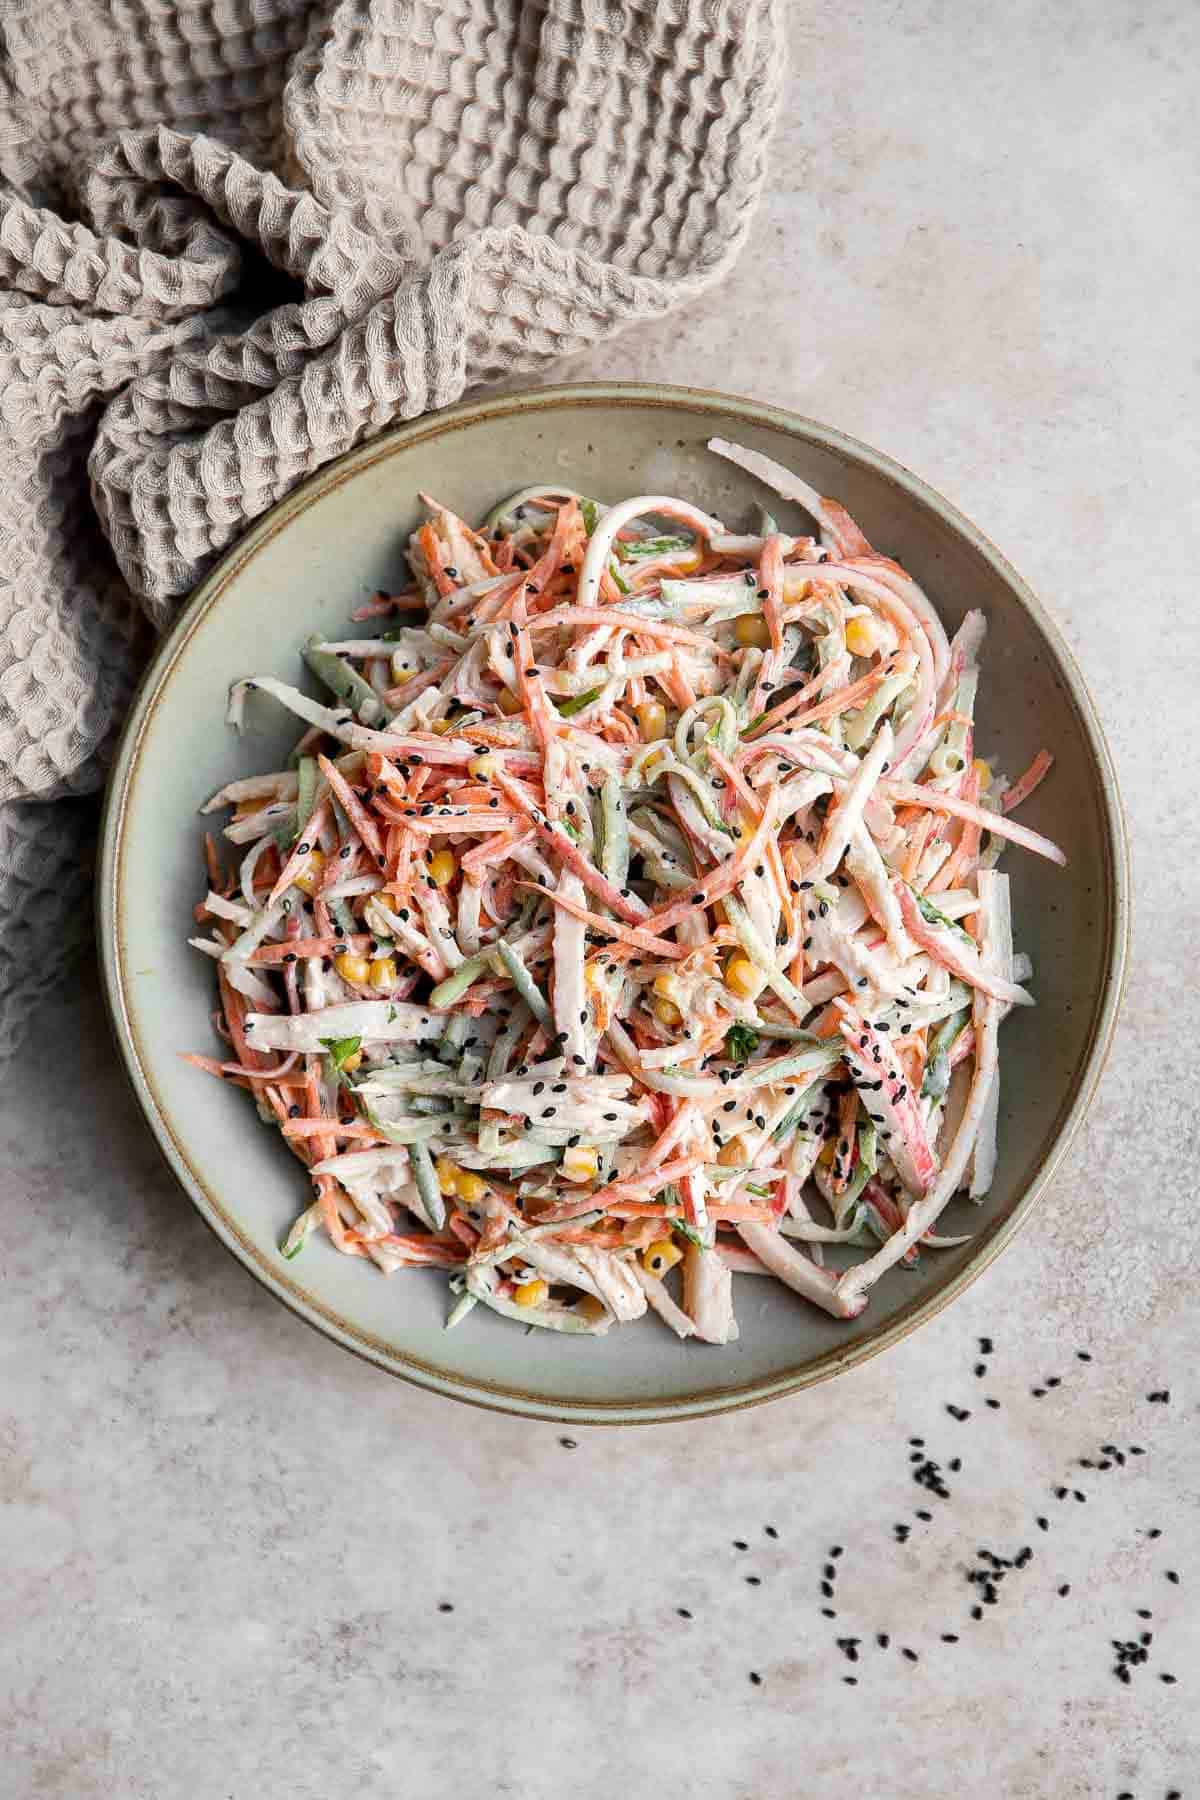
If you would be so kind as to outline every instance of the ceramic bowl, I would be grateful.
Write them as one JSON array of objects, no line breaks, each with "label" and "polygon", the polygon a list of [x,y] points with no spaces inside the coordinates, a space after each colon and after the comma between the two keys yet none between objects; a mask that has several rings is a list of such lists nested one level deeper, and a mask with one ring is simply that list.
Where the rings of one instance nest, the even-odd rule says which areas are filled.
[{"label": "ceramic bowl", "polygon": [[[114,766],[105,819],[98,919],[103,968],[119,1048],[151,1128],[185,1190],[221,1240],[282,1302],[337,1343],[436,1393],[535,1417],[597,1422],[678,1419],[768,1400],[828,1377],[891,1345],[955,1297],[1004,1247],[1046,1189],[1094,1091],[1122,990],[1128,919],[1127,852],[1111,760],[1090,698],[1060,633],[1030,589],[969,521],[896,462],[834,430],[793,414],[716,393],[643,385],[553,387],[462,406],[390,432],[321,472],[260,520],[203,582],[147,671]],[[421,1270],[390,1277],[313,1240],[296,1263],[283,1262],[277,1244],[307,1196],[302,1172],[242,1095],[181,1061],[182,1050],[212,1051],[213,971],[185,942],[202,888],[200,803],[225,781],[280,765],[298,730],[292,718],[256,705],[253,730],[240,739],[223,722],[232,680],[257,669],[301,680],[300,641],[312,630],[337,636],[364,595],[402,583],[404,542],[419,513],[418,488],[474,519],[514,488],[546,478],[613,501],[638,492],[676,492],[735,523],[760,498],[792,529],[804,519],[705,448],[714,433],[763,450],[848,507],[874,543],[916,574],[952,631],[968,607],[981,607],[989,622],[977,744],[1015,774],[1043,744],[1054,750],[1056,768],[1020,815],[1065,847],[1067,869],[1009,851],[1017,943],[1033,957],[1037,1009],[1020,1009],[1004,1026],[997,1180],[984,1206],[955,1202],[943,1230],[973,1232],[963,1248],[924,1255],[916,1271],[891,1271],[855,1322],[834,1322],[773,1281],[739,1278],[734,1287],[742,1336],[727,1348],[680,1342],[653,1316],[597,1339],[527,1332],[481,1308],[447,1334],[445,1277]]]}]

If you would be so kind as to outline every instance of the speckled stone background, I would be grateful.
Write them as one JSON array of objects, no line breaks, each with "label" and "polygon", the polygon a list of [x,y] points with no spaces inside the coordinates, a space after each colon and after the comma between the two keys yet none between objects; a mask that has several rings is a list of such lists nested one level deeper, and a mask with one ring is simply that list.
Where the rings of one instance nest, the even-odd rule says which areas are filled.
[{"label": "speckled stone background", "polygon": [[[389,1381],[304,1329],[221,1251],[167,1177],[117,1072],[92,978],[52,1005],[0,1095],[0,1788],[5,1800],[366,1800],[455,1794],[765,1800],[838,1792],[908,1798],[1200,1795],[1196,1118],[1198,831],[1186,730],[1197,714],[1197,360],[1194,256],[1200,204],[1195,118],[1200,12],[1185,0],[960,7],[933,0],[832,4],[793,7],[791,72],[768,194],[737,274],[701,306],[555,373],[719,384],[832,421],[915,468],[981,524],[1057,611],[1091,682],[1113,742],[1132,824],[1138,914],[1128,1008],[1091,1118],[1050,1197],[1016,1244],[958,1305],[884,1359],[796,1400],[686,1427],[574,1434],[455,1407]],[[1009,1559],[1030,1546],[975,1621],[981,1548]],[[921,1450],[940,1462],[951,1499],[930,1496],[910,1478]],[[1148,1658],[1117,1680],[1112,1644],[1149,1633]]]}]

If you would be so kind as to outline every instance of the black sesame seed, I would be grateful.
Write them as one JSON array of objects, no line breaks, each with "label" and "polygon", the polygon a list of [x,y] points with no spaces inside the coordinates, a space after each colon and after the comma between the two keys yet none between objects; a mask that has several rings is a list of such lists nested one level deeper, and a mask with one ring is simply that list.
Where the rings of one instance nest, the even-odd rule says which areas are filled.
[{"label": "black sesame seed", "polygon": [[914,1663],[919,1661],[919,1656],[916,1651],[908,1647],[902,1647],[902,1654],[906,1659]]},{"label": "black sesame seed", "polygon": [[568,1450],[572,1450],[578,1447],[577,1441],[569,1437],[560,1437],[559,1442],[560,1446]]},{"label": "black sesame seed", "polygon": [[876,1642],[879,1648],[884,1649],[888,1648],[890,1641],[889,1633],[884,1632],[876,1633]]},{"label": "black sesame seed", "polygon": [[1179,1586],[1181,1578],[1177,1571],[1170,1569],[1165,1571],[1166,1579],[1171,1583]]},{"label": "black sesame seed", "polygon": [[762,1677],[757,1671],[750,1671],[749,1678],[751,1684],[757,1686],[762,1684]]},{"label": "black sesame seed", "polygon": [[761,1578],[754,1575],[749,1575],[743,1578],[747,1584],[755,1586],[761,1585]]},{"label": "black sesame seed", "polygon": [[1174,1685],[1177,1679],[1175,1675],[1167,1672],[1162,1672],[1159,1676],[1160,1681],[1169,1685]]},{"label": "black sesame seed", "polygon": [[1071,1591],[1069,1583],[1064,1583],[1058,1587],[1057,1591],[1060,1597],[1066,1597]]},{"label": "black sesame seed", "polygon": [[439,1602],[438,1610],[443,1613],[451,1613],[454,1609],[453,1604],[447,1601]]}]

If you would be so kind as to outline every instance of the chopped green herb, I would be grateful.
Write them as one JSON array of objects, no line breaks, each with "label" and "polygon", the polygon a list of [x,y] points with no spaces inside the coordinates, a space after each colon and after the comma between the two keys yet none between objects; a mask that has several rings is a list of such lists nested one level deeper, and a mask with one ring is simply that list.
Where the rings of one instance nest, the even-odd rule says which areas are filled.
[{"label": "chopped green herb", "polygon": [[335,1071],[340,1072],[346,1061],[353,1057],[361,1047],[361,1036],[355,1036],[340,1039],[322,1038],[320,1041],[328,1053],[330,1061]]},{"label": "chopped green herb", "polygon": [[580,501],[580,509],[586,533],[589,538],[594,534],[599,515],[599,510],[597,504],[594,500],[586,498]]},{"label": "chopped green herb", "polygon": [[731,1060],[744,1064],[757,1048],[760,1040],[758,1032],[745,1024],[738,1023],[728,1029],[725,1039],[726,1051]]}]

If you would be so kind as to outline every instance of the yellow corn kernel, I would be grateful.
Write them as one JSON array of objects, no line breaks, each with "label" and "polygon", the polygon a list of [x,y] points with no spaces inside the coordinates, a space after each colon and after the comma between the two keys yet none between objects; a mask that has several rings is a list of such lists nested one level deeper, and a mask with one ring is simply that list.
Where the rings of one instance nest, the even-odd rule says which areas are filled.
[{"label": "yellow corn kernel", "polygon": [[850,619],[846,626],[845,635],[847,648],[852,654],[863,657],[872,656],[879,644],[873,620],[868,615],[860,615]]},{"label": "yellow corn kernel", "polygon": [[743,806],[738,809],[735,821],[735,836],[739,838],[752,836],[758,821],[748,808]]},{"label": "yellow corn kernel", "polygon": [[431,732],[436,735],[447,735],[452,730],[452,722],[448,718],[438,720],[433,722],[430,727]]},{"label": "yellow corn kernel", "polygon": [[766,978],[758,968],[745,956],[733,956],[726,968],[724,978],[725,985],[731,992],[744,999],[754,1000],[766,985]]},{"label": "yellow corn kernel", "polygon": [[671,552],[671,561],[675,572],[683,574],[690,573],[700,566],[703,556],[697,551]]},{"label": "yellow corn kernel", "polygon": [[589,1293],[584,1293],[576,1304],[574,1310],[594,1324],[607,1316],[607,1309],[598,1297]]},{"label": "yellow corn kernel", "polygon": [[398,978],[395,960],[390,957],[382,957],[370,962],[369,977],[371,985],[379,989],[390,989],[396,985]]},{"label": "yellow corn kernel", "polygon": [[642,1260],[643,1266],[648,1273],[660,1278],[682,1260],[682,1251],[672,1239],[665,1238],[652,1242],[643,1253]]},{"label": "yellow corn kernel", "polygon": [[760,614],[740,614],[735,620],[735,639],[740,646],[766,648],[770,643],[770,632],[765,618]]},{"label": "yellow corn kernel", "polygon": [[817,1163],[828,1168],[833,1163],[836,1153],[836,1147],[833,1140],[828,1140],[817,1157]]},{"label": "yellow corn kernel", "polygon": [[315,849],[310,852],[306,865],[294,879],[294,884],[310,897],[316,892],[321,880],[325,864],[324,854],[319,850]]},{"label": "yellow corn kernel", "polygon": [[449,1158],[438,1157],[435,1164],[435,1172],[441,1193],[445,1195],[455,1195],[458,1191],[458,1184],[463,1172],[460,1167]]},{"label": "yellow corn kernel", "polygon": [[503,688],[500,693],[498,702],[501,712],[507,715],[511,715],[523,711],[523,704],[520,698],[508,688]]},{"label": "yellow corn kernel", "polygon": [[653,742],[666,737],[667,721],[666,708],[660,701],[645,701],[635,709],[640,733],[644,742]]},{"label": "yellow corn kernel", "polygon": [[455,1191],[459,1197],[469,1205],[480,1204],[488,1190],[487,1182],[474,1171],[460,1170],[455,1177]]},{"label": "yellow corn kernel", "polygon": [[472,758],[467,765],[467,771],[470,775],[479,780],[488,780],[497,770],[501,766],[493,756],[485,753]]},{"label": "yellow corn kernel", "polygon": [[675,978],[669,973],[663,973],[656,977],[653,984],[653,993],[668,998],[672,998],[675,992]]},{"label": "yellow corn kernel", "polygon": [[670,757],[670,745],[661,742],[658,747],[650,752],[645,758],[641,766],[643,775],[647,777],[652,777],[654,771],[662,765]]},{"label": "yellow corn kernel", "polygon": [[677,1028],[682,1022],[682,1016],[678,1007],[670,1000],[657,994],[652,1001],[652,1010],[660,1023],[669,1028]]},{"label": "yellow corn kernel", "polygon": [[584,1182],[594,1178],[598,1171],[599,1161],[597,1148],[587,1145],[569,1146],[565,1151],[560,1167],[560,1172],[564,1178],[576,1182]]},{"label": "yellow corn kernel", "polygon": [[447,886],[453,879],[457,869],[457,862],[452,852],[444,848],[433,855],[427,865],[427,871],[429,876],[439,888]]},{"label": "yellow corn kernel", "polygon": [[739,1167],[748,1165],[750,1159],[747,1146],[742,1138],[738,1136],[728,1141],[722,1148],[718,1156],[718,1163],[724,1167]]},{"label": "yellow corn kernel", "polygon": [[990,764],[986,759],[976,758],[973,762],[972,767],[983,788],[990,786],[992,779],[992,769]]},{"label": "yellow corn kernel", "polygon": [[523,1308],[531,1308],[543,1304],[549,1293],[548,1284],[540,1278],[535,1280],[517,1285],[514,1290],[513,1297],[515,1304]]},{"label": "yellow corn kernel", "polygon": [[343,952],[335,958],[335,969],[342,978],[350,983],[363,984],[369,982],[370,966],[366,958],[349,952]]},{"label": "yellow corn kernel", "polygon": [[359,1050],[343,1059],[340,1066],[344,1073],[353,1073],[360,1067],[363,1061],[363,1052]]},{"label": "yellow corn kernel", "polygon": [[600,992],[603,986],[604,973],[598,961],[590,960],[585,964],[584,975],[585,988],[592,993]]}]

